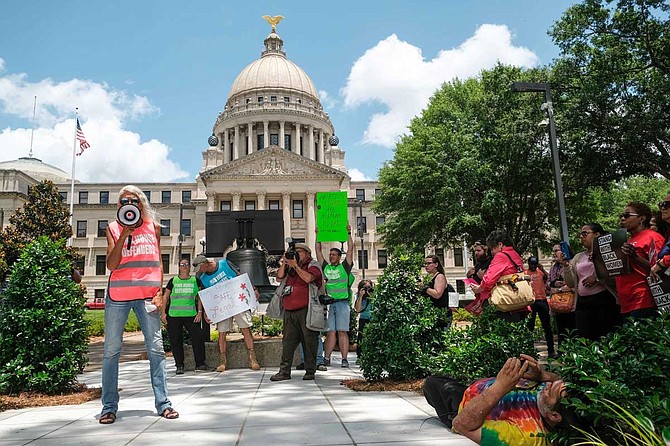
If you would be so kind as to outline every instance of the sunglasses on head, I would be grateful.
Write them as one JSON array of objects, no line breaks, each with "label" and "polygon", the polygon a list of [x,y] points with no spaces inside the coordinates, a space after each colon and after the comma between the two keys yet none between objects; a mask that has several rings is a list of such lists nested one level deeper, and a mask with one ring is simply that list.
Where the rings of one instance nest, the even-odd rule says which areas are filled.
[{"label": "sunglasses on head", "polygon": [[660,202],[659,205],[658,205],[661,210],[664,210],[670,208],[670,201],[662,201],[664,202]]},{"label": "sunglasses on head", "polygon": [[136,198],[122,198],[121,197],[120,202],[122,205],[126,205],[130,204],[137,205],[140,203],[140,200]]},{"label": "sunglasses on head", "polygon": [[626,212],[625,212],[620,214],[620,218],[625,219],[626,219],[632,216],[638,216],[640,215],[636,213]]}]

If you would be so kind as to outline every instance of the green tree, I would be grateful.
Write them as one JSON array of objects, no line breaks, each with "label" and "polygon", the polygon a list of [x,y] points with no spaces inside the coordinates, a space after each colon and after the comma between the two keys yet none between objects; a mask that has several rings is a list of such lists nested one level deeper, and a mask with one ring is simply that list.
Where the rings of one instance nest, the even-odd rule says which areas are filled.
[{"label": "green tree", "polygon": [[396,147],[394,158],[382,167],[379,177],[383,192],[376,202],[375,211],[387,217],[382,229],[385,242],[391,248],[398,246],[422,247],[430,243],[438,245],[454,245],[462,242],[463,237],[473,239],[486,236],[491,230],[499,228],[507,230],[519,250],[523,251],[545,239],[547,232],[557,219],[551,162],[546,129],[537,125],[545,116],[540,109],[541,99],[538,95],[520,94],[510,91],[512,81],[546,81],[548,73],[543,69],[526,70],[500,65],[491,70],[482,72],[479,78],[464,81],[456,80],[443,85],[432,97],[428,106],[410,125],[410,134],[403,137]]},{"label": "green tree", "polygon": [[14,393],[22,391],[35,391],[49,393],[63,392],[69,389],[86,365],[87,339],[83,305],[85,300],[82,289],[69,278],[71,262],[63,240],[55,241],[43,236],[27,246],[14,266],[11,274],[8,288],[4,291],[0,305],[0,393]]},{"label": "green tree", "polygon": [[[20,256],[22,251],[27,244],[41,236],[46,236],[53,240],[66,239],[72,235],[72,230],[69,221],[69,212],[55,186],[51,181],[46,180],[29,187],[27,202],[10,217],[11,225],[0,232],[0,245],[5,265],[4,269],[0,266],[0,282],[4,281],[9,269]],[[69,250],[71,256],[75,256],[74,250]]]},{"label": "green tree", "polygon": [[569,155],[569,165],[583,184],[600,185],[635,174],[647,175],[657,173],[670,179],[670,109],[667,104],[670,93],[670,4],[665,0],[586,0],[567,9],[549,32],[561,53],[554,66],[553,81],[557,91],[557,113],[560,125],[559,134],[563,150]]}]

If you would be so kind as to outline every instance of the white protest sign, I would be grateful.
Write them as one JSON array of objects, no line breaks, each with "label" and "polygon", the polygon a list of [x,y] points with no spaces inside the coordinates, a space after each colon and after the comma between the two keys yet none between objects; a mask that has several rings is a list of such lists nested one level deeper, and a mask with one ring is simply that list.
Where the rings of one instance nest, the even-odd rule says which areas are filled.
[{"label": "white protest sign", "polygon": [[212,323],[216,323],[243,312],[257,307],[258,305],[253,287],[248,275],[245,273],[229,280],[220,282],[209,288],[200,291],[199,295],[206,313]]}]

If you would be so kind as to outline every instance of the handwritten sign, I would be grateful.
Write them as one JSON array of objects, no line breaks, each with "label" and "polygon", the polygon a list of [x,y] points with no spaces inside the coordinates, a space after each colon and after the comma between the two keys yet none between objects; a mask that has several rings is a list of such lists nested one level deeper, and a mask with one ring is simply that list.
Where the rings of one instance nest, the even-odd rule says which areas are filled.
[{"label": "handwritten sign", "polygon": [[348,237],[347,230],[348,220],[347,197],[347,192],[320,192],[316,194],[316,220],[318,229],[317,238],[317,242],[330,242],[337,241],[342,242],[346,241]]},{"label": "handwritten sign", "polygon": [[214,324],[240,313],[258,306],[254,290],[248,275],[245,273],[226,281],[219,282],[213,286],[199,292],[199,296],[202,302],[207,315]]},{"label": "handwritten sign", "polygon": [[663,313],[670,313],[670,278],[669,276],[670,270],[663,271],[658,281],[654,281],[651,277],[647,277],[648,284],[658,310]]},{"label": "handwritten sign", "polygon": [[604,235],[597,238],[593,241],[593,249],[592,260],[595,267],[597,277],[602,280],[611,277],[628,274],[630,271],[629,258],[623,253],[622,246],[627,240],[627,234],[625,229],[621,229],[616,232]]}]

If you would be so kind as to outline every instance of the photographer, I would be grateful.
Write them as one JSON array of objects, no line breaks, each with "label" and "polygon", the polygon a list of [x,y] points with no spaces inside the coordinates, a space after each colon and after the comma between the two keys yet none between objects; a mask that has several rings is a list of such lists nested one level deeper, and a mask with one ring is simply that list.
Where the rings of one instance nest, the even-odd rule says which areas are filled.
[{"label": "photographer", "polygon": [[283,333],[280,371],[271,377],[270,381],[281,381],[291,379],[291,369],[294,353],[299,344],[303,345],[305,370],[304,380],[314,380],[316,368],[316,358],[319,332],[311,330],[306,326],[306,321],[310,295],[316,296],[322,284],[322,272],[318,262],[311,258],[311,250],[305,243],[297,243],[284,254],[277,275],[277,279],[281,280],[285,279],[282,302],[284,310],[283,322],[284,326]]},{"label": "photographer", "polygon": [[358,287],[357,296],[355,304],[355,310],[359,315],[358,328],[357,343],[356,356],[360,359],[362,352],[362,344],[364,328],[371,319],[372,313],[371,293],[373,292],[373,284],[371,280],[364,279],[359,282]]}]

